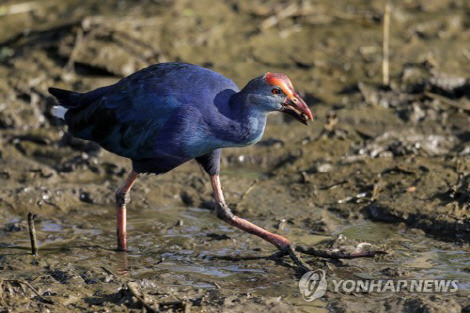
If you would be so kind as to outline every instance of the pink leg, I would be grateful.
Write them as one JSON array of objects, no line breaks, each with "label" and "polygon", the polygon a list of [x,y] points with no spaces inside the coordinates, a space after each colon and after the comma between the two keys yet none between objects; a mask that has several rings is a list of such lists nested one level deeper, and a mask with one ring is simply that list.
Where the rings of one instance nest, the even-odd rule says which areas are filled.
[{"label": "pink leg", "polygon": [[301,246],[294,247],[288,239],[279,235],[271,233],[264,229],[234,215],[228,207],[225,202],[220,182],[219,175],[211,175],[211,181],[217,205],[217,216],[228,223],[238,228],[262,238],[277,247],[280,251],[277,256],[289,255],[294,262],[304,271],[311,271],[310,267],[300,257],[297,252],[301,252],[307,254],[319,257],[339,259],[349,259],[361,257],[372,257],[379,254],[385,254],[387,253],[384,251],[355,252],[351,253],[333,252],[317,250],[313,248],[305,248]]},{"label": "pink leg", "polygon": [[242,230],[255,235],[269,242],[275,246],[280,250],[280,255],[289,255],[292,259],[302,270],[307,271],[311,270],[305,262],[301,260],[299,256],[288,239],[282,236],[268,232],[268,231],[250,222],[235,216],[228,207],[225,202],[220,182],[219,175],[210,175],[211,182],[217,204],[217,216],[226,222]]},{"label": "pink leg", "polygon": [[219,176],[217,175],[211,175],[211,181],[215,198],[218,205],[218,209],[217,214],[219,218],[232,225],[242,230],[260,237],[265,240],[269,242],[275,246],[280,250],[285,252],[291,245],[290,241],[286,238],[276,234],[271,233],[264,229],[248,221],[238,217],[234,215],[226,205],[221,186]]},{"label": "pink leg", "polygon": [[118,247],[116,248],[120,251],[127,251],[126,232],[126,205],[130,200],[129,192],[139,174],[132,170],[131,171],[122,186],[117,190],[116,195],[116,203],[117,211],[116,209],[117,223],[117,241]]}]

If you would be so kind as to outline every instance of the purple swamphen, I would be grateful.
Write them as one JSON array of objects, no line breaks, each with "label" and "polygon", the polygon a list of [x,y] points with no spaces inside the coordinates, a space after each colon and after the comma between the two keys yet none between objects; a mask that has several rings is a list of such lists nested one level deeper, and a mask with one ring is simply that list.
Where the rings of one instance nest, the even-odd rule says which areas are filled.
[{"label": "purple swamphen", "polygon": [[241,91],[231,80],[216,72],[199,66],[182,63],[163,63],[153,65],[139,71],[110,86],[103,87],[86,93],[80,93],[53,88],[48,91],[59,100],[59,105],[53,108],[54,115],[65,120],[69,133],[78,138],[93,141],[109,151],[132,160],[132,169],[124,183],[116,192],[118,250],[126,251],[126,205],[129,201],[129,191],[140,173],[163,174],[192,159],[196,160],[210,176],[217,207],[217,216],[226,222],[243,230],[261,237],[274,245],[284,253],[294,254],[289,240],[279,235],[271,233],[233,214],[225,203],[219,178],[221,148],[246,146],[258,142],[263,134],[268,113],[278,111],[288,114],[305,124],[314,118],[305,102],[295,91],[289,78],[281,73],[267,73],[251,80]]}]

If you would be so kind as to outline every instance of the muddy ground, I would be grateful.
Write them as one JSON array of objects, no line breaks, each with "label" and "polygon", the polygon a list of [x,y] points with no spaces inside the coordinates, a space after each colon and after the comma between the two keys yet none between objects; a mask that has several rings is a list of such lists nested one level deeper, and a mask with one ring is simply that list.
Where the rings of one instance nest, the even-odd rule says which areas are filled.
[{"label": "muddy ground", "polygon": [[[394,1],[391,9],[390,48],[390,86],[382,86],[382,28],[384,5],[382,1],[179,1],[156,0],[126,1],[55,0],[23,2],[3,1],[0,7],[0,239],[0,312],[117,312],[142,311],[142,304],[131,291],[136,291],[154,310],[198,312],[470,312],[470,242],[470,2],[462,0]],[[267,71],[286,72],[310,105],[318,120],[307,127],[279,114],[271,116],[263,140],[253,147],[223,151],[222,182],[229,202],[237,214],[304,245],[325,249],[350,248],[363,241],[390,253],[373,259],[333,260],[303,256],[313,268],[325,270],[328,279],[459,279],[459,292],[446,294],[328,292],[320,299],[310,302],[303,301],[297,286],[300,274],[288,259],[281,263],[266,258],[276,250],[268,244],[223,224],[213,214],[209,181],[195,163],[189,163],[163,176],[143,176],[134,187],[128,212],[130,253],[115,253],[114,191],[130,166],[130,162],[100,149],[96,145],[69,137],[63,124],[49,114],[54,101],[46,92],[49,86],[85,91],[112,83],[146,65],[166,61],[183,61],[202,65],[221,72],[242,86],[250,79]],[[38,214],[36,225],[40,248],[38,257],[30,256],[26,217],[28,211]]]}]

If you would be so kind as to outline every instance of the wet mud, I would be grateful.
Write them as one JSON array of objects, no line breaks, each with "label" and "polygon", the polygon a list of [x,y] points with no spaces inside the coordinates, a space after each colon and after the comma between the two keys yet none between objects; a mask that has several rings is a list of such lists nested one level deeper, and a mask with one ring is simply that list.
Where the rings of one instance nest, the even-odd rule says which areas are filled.
[{"label": "wet mud", "polygon": [[[470,287],[470,123],[470,3],[466,1],[393,1],[390,19],[390,85],[382,86],[382,30],[384,6],[383,1],[295,1],[287,2],[251,1],[132,1],[104,2],[67,0],[26,2],[4,1],[0,6],[0,198],[0,312],[130,312],[145,311],[186,312],[469,312]],[[328,279],[444,279],[460,281],[457,293],[337,293],[330,291],[314,302],[304,302],[297,285],[301,275],[290,261],[269,259],[276,249],[259,239],[229,227],[215,217],[209,180],[193,161],[163,176],[142,176],[134,186],[128,211],[128,253],[115,252],[114,192],[130,167],[130,162],[105,151],[91,143],[69,137],[63,124],[49,114],[54,101],[46,92],[50,85],[84,92],[113,82],[149,64],[167,61],[182,61],[203,65],[225,74],[241,86],[266,71],[286,72],[318,118],[308,128],[281,114],[270,115],[263,141],[249,148],[224,150],[222,161],[222,182],[229,204],[238,215],[304,245],[324,249],[352,249],[360,245],[385,250],[389,254],[366,259],[334,260],[302,256],[313,268],[325,270]],[[27,213],[34,212],[40,253],[35,257],[30,254]]]}]

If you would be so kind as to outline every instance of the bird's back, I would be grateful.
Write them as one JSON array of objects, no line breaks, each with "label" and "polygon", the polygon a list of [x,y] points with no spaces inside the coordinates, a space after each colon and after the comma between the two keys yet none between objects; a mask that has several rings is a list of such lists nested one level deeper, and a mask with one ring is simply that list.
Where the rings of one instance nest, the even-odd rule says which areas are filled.
[{"label": "bird's back", "polygon": [[238,87],[229,79],[218,73],[195,65],[180,63],[163,63],[150,66],[135,73],[110,86],[100,88],[84,94],[69,92],[51,88],[50,92],[59,99],[60,104],[66,111],[64,118],[71,134],[79,138],[96,142],[109,151],[131,159],[172,158],[190,159],[197,156],[185,149],[186,136],[199,132],[200,136],[204,135],[205,127],[204,118],[224,114],[228,109],[230,97],[238,91]]}]

